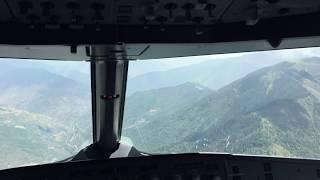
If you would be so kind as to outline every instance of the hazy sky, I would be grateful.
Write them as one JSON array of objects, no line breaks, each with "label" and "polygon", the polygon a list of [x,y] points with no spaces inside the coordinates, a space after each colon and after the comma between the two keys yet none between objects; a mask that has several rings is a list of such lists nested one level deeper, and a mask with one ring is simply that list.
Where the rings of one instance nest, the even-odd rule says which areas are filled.
[{"label": "hazy sky", "polygon": [[[320,47],[315,47],[313,48],[302,48],[294,49],[274,50],[269,51],[251,52],[238,53],[222,54],[213,55],[195,56],[186,57],[172,58],[168,58],[153,60],[154,61],[161,61],[168,64],[179,64],[179,66],[189,65],[209,60],[216,60],[227,59],[231,58],[238,57],[250,54],[264,54],[266,53],[281,57],[284,59],[291,60],[296,60],[301,58],[317,56],[318,58],[320,55]],[[195,61],[195,58],[199,58],[200,59]]]},{"label": "hazy sky", "polygon": [[[320,47],[313,48],[307,48],[293,49],[279,50],[256,52],[252,52],[224,54],[197,56],[171,58],[159,59],[130,61],[129,76],[132,77],[143,74],[148,72],[159,71],[165,71],[167,70],[199,63],[211,60],[221,60],[225,59],[234,58],[251,54],[257,54],[263,56],[267,54],[289,61],[292,60],[298,60],[307,57],[313,57],[315,56],[320,57]],[[44,64],[51,67],[50,71],[54,71],[55,73],[62,74],[75,73],[79,72],[82,74],[89,74],[89,62],[61,61],[46,61],[30,60],[33,62]],[[24,60],[17,60],[17,64],[20,61],[29,62]],[[13,60],[11,59],[3,58],[2,60]]]},{"label": "hazy sky", "polygon": [[213,55],[195,56],[185,57],[171,58],[157,59],[143,60],[139,60],[130,62],[129,77],[133,77],[139,75],[149,72],[158,71],[164,71],[180,67],[187,66],[211,60],[220,60],[234,58],[251,54],[255,54],[263,56],[267,55],[276,57],[285,61],[292,61],[297,60],[308,57],[313,57],[315,56],[320,57],[320,47],[314,48],[302,48],[296,49],[274,50],[269,51],[251,52],[240,53],[222,54]]}]

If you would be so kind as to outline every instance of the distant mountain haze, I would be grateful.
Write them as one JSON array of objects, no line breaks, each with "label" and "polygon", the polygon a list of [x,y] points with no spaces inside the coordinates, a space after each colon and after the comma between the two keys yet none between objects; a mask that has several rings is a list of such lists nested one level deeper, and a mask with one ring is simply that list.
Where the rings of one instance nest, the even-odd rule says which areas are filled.
[{"label": "distant mountain haze", "polygon": [[[163,87],[174,86],[188,82],[192,82],[200,84],[214,90],[218,89],[252,72],[261,68],[273,65],[284,61],[284,59],[266,53],[262,55],[257,53],[245,55],[239,57],[235,57],[227,59],[214,59],[213,56],[211,60],[209,60],[188,66],[181,67],[164,71],[146,73],[135,77],[128,80],[127,94],[129,96],[135,92],[161,88]],[[198,57],[194,57],[195,59]]]}]

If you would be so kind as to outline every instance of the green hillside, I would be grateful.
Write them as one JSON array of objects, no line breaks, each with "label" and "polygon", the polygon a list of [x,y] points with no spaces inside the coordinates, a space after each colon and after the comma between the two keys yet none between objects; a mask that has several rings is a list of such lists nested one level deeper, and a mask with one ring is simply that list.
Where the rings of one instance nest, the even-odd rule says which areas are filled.
[{"label": "green hillside", "polygon": [[91,132],[91,102],[90,85],[86,86],[74,80],[48,71],[44,68],[21,65],[15,66],[14,62],[7,65],[9,66],[0,67],[0,140],[1,142],[0,147],[1,151],[0,156],[2,163],[0,163],[0,169],[30,164],[49,162],[61,160],[76,153],[91,142],[92,137]]},{"label": "green hillside", "polygon": [[[318,147],[320,146],[320,101],[320,82],[319,75],[320,61],[317,59],[307,59],[299,62],[286,62],[259,70],[250,74],[243,78],[232,83],[217,91],[174,112],[167,115],[162,115],[159,119],[153,118],[151,123],[145,123],[139,126],[138,130],[127,130],[127,135],[137,147],[144,151],[164,153],[175,152],[193,152],[204,151],[270,155],[311,157],[320,158],[320,151]],[[144,134],[142,138],[137,131]]]},{"label": "green hillside", "polygon": [[0,140],[1,142],[0,147],[1,151],[0,156],[2,163],[0,163],[0,169],[22,165],[26,165],[51,162],[63,159],[73,154],[73,146],[68,142],[69,136],[63,124],[58,123],[53,119],[47,116],[16,109],[4,107],[0,107]]},{"label": "green hillside", "polygon": [[205,87],[198,84],[192,83],[187,83],[172,87],[168,87],[155,90],[146,91],[138,92],[130,96],[126,100],[126,104],[124,122],[128,129],[129,127],[138,122],[141,122],[147,119],[150,120],[154,118],[159,118],[160,116],[172,114],[190,104],[197,101],[213,92],[213,91]]}]

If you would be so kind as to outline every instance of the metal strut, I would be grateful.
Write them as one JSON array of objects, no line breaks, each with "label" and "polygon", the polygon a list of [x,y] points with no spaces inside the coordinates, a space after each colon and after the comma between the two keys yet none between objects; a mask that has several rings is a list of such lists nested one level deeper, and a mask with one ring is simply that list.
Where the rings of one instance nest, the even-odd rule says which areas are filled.
[{"label": "metal strut", "polygon": [[123,156],[139,156],[142,154],[134,148],[120,143],[122,125],[126,90],[128,67],[129,62],[126,53],[124,44],[117,44],[115,45],[102,45],[92,46],[88,51],[88,53],[91,57],[91,75],[92,101],[93,135],[93,144],[92,144],[85,148],[75,155],[63,161],[73,161],[93,159],[107,159],[112,157]]},{"label": "metal strut", "polygon": [[100,45],[91,47],[91,66],[92,88],[93,133],[93,143],[105,154],[113,153],[118,147],[121,135],[122,122],[123,118],[124,106],[127,78],[128,66],[128,62],[125,49],[123,44],[118,44],[114,45]]}]

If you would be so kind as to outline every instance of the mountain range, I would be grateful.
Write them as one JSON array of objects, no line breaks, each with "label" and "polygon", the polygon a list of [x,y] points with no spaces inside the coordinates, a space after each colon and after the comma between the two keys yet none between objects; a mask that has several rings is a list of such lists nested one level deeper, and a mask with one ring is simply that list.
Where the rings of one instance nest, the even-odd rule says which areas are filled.
[{"label": "mountain range", "polygon": [[[209,88],[213,90],[216,90],[240,78],[245,76],[250,73],[259,69],[279,63],[285,60],[281,57],[273,56],[271,53],[260,52],[256,53],[224,59],[220,59],[210,58],[210,60],[187,66],[179,67],[167,70],[159,71],[148,72],[141,75],[138,75],[131,78],[129,76],[127,91],[127,95],[131,95],[135,92],[148,90],[157,89],[164,87],[174,86],[188,82],[192,82],[200,84]],[[202,59],[195,56],[194,59],[190,58],[187,60],[192,61],[197,61],[197,59]],[[180,62],[176,59],[177,63]]]},{"label": "mountain range", "polygon": [[[124,135],[130,137],[137,148],[147,152],[170,153],[207,151],[214,152],[222,152],[263,155],[274,155],[294,157],[303,157],[320,158],[319,144],[320,132],[320,74],[318,70],[320,66],[320,58],[311,58],[296,62],[285,62],[258,70],[247,75],[216,91],[207,94],[200,91],[192,93],[201,99],[190,98],[191,102],[177,108],[172,108],[175,112],[163,113],[156,117],[149,118],[143,111],[138,113],[143,117],[134,117],[138,123],[133,127],[129,125],[124,131]],[[144,96],[145,100],[155,98],[162,99],[161,90],[152,90]],[[166,100],[175,97],[175,93],[170,94],[166,93]],[[140,94],[134,94],[128,98],[128,101],[135,98]],[[168,105],[159,105],[155,106],[160,110]],[[174,93],[176,89],[182,86],[170,87]],[[138,121],[144,117],[145,121]]]},{"label": "mountain range", "polygon": [[[152,153],[173,153],[205,151],[286,156],[320,158],[320,152],[317,148],[320,144],[319,118],[320,112],[320,58],[312,58],[288,62],[267,53],[263,55],[252,54],[234,58],[219,60],[214,59],[189,65],[171,67],[157,63],[160,67],[150,70],[142,70],[152,66],[148,63],[131,69],[135,74],[129,77],[123,128],[123,138],[133,143],[139,150]],[[56,64],[36,62],[30,63],[25,62],[5,61],[0,64],[0,140],[1,158],[0,169],[31,164],[45,163],[63,159],[74,154],[84,147],[92,142],[90,81],[88,77],[89,64],[82,66],[77,64],[73,67],[67,67],[63,69],[62,65]]]}]

